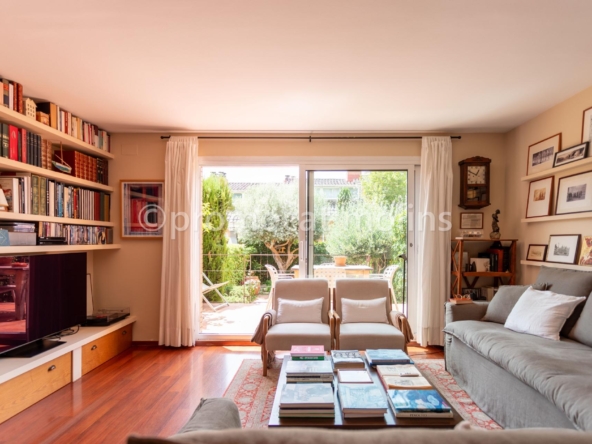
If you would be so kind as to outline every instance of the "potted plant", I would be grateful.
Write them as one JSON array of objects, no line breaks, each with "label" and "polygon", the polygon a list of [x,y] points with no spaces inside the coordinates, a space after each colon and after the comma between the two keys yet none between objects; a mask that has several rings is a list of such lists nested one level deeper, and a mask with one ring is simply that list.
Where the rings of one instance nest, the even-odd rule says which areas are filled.
[{"label": "potted plant", "polygon": [[347,265],[346,264],[347,256],[343,255],[337,255],[333,257],[335,265],[335,266],[339,266],[343,267]]},{"label": "potted plant", "polygon": [[259,277],[255,275],[253,270],[250,270],[245,278],[245,286],[249,286],[253,288],[254,295],[258,295],[260,293],[261,287],[261,283]]}]

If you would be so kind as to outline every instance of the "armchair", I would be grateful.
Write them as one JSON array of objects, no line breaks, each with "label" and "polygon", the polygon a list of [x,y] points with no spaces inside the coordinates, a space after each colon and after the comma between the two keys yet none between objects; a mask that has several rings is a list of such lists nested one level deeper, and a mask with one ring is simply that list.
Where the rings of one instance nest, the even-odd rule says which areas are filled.
[{"label": "armchair", "polygon": [[[326,350],[330,350],[332,345],[333,331],[333,318],[329,316],[330,304],[330,294],[327,280],[321,279],[290,279],[288,280],[277,280],[275,290],[271,296],[272,300],[272,307],[262,317],[260,326],[254,337],[254,341],[261,344],[261,354],[263,365],[263,376],[267,376],[267,369],[272,359],[274,350],[288,350],[294,345],[323,345]],[[293,319],[286,318],[288,322],[283,321],[278,315],[279,299],[304,302],[323,298],[319,322],[312,319],[302,319],[297,322]]]},{"label": "armchair", "polygon": [[[341,279],[336,281],[334,297],[334,310],[331,314],[335,320],[334,325],[335,349],[364,350],[368,348],[386,348],[406,350],[406,336],[396,326],[394,317],[399,313],[392,309],[391,293],[387,280],[369,279]],[[378,313],[384,322],[364,322],[363,315],[350,319],[343,319],[343,299],[362,301],[374,300],[385,297],[384,314]]]}]

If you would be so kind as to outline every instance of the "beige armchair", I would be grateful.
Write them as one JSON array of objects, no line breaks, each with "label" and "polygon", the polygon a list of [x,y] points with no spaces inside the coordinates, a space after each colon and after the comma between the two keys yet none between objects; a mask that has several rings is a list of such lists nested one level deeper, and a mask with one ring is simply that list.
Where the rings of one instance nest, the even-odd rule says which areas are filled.
[{"label": "beige armchair", "polygon": [[[401,349],[406,351],[406,336],[394,325],[398,325],[394,318],[398,312],[392,310],[392,294],[387,281],[380,279],[341,279],[336,281],[334,297],[334,311],[330,312],[335,321],[334,331],[335,343],[335,349],[350,350],[381,349]],[[385,322],[347,322],[347,319],[343,319],[343,299],[358,300],[370,300],[380,298],[385,298],[384,310],[386,315]]]},{"label": "beige armchair", "polygon": [[[332,345],[333,331],[333,318],[329,316],[331,302],[327,279],[292,279],[290,280],[278,280],[272,295],[272,308],[263,315],[259,329],[261,334],[256,342],[261,343],[261,353],[263,364],[263,375],[267,376],[267,369],[273,358],[274,350],[290,350],[293,345],[323,345],[326,350],[330,350]],[[323,298],[321,313],[321,322],[314,322],[311,318],[310,322],[282,322],[278,317],[278,300],[285,299],[296,301],[308,301]],[[255,337],[259,335],[257,331]]]}]

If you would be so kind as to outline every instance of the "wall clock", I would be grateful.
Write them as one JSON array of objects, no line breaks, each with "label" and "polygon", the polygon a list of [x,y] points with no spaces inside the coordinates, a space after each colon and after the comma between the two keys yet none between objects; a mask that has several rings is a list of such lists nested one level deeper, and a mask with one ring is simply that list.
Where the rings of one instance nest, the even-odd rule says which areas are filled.
[{"label": "wall clock", "polygon": [[472,157],[459,162],[461,173],[460,201],[459,206],[465,209],[476,209],[483,208],[490,205],[490,169],[491,159],[480,157]]}]

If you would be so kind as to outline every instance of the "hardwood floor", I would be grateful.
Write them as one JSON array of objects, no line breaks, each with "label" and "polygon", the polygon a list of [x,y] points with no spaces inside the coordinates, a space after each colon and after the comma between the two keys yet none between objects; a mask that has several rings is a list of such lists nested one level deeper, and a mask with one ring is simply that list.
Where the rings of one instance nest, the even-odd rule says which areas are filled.
[{"label": "hardwood floor", "polygon": [[[44,399],[23,412],[0,425],[0,443],[124,443],[127,436],[132,433],[147,435],[170,436],[177,432],[190,417],[202,397],[221,397],[244,359],[260,359],[259,347],[217,346],[188,349],[175,349],[152,346],[133,346],[132,348],[104,364],[75,382]],[[410,346],[409,354],[416,359],[443,359],[442,348]]]}]

